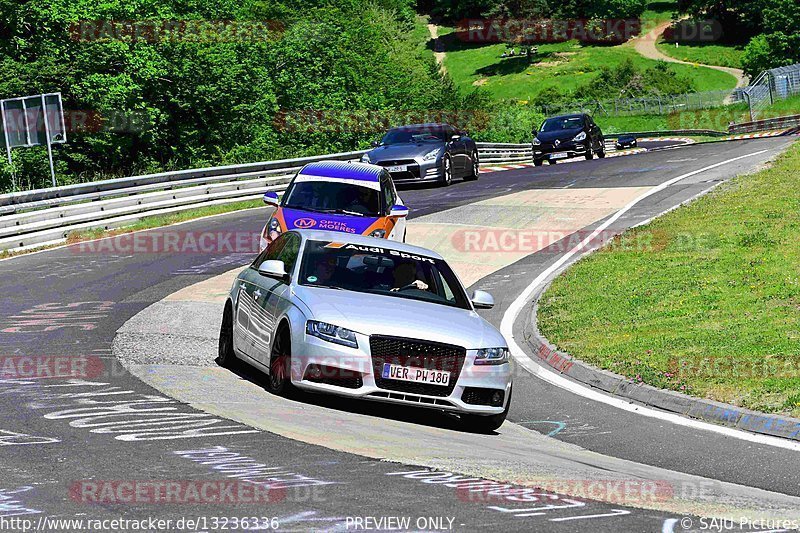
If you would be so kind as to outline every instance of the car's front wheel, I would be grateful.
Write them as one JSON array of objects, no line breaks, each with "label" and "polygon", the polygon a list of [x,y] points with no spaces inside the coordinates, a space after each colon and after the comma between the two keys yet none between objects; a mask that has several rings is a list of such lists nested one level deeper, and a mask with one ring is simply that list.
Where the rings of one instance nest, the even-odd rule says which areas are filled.
[{"label": "car's front wheel", "polygon": [[236,362],[236,358],[233,345],[233,315],[231,303],[226,303],[222,323],[220,330],[218,348],[218,355],[217,362],[221,367],[230,368],[234,366]]},{"label": "car's front wheel", "polygon": [[538,166],[542,166],[544,162],[544,160],[536,159],[534,159],[534,165],[538,167]]},{"label": "car's front wheel", "polygon": [[506,419],[511,406],[511,390],[509,390],[509,395],[505,410],[501,413],[496,415],[478,415],[466,414],[460,415],[462,425],[469,431],[477,433],[487,433],[492,432],[500,428]]},{"label": "car's front wheel", "polygon": [[592,160],[594,156],[594,153],[592,148],[591,145],[590,146],[589,145],[585,154],[585,159],[588,160]]},{"label": "car's front wheel", "polygon": [[471,158],[472,162],[472,166],[471,173],[464,178],[465,181],[473,181],[479,179],[480,168],[479,157],[477,151],[472,154]]},{"label": "car's front wheel", "polygon": [[288,328],[285,327],[278,330],[273,346],[271,354],[269,369],[270,370],[267,382],[267,388],[271,393],[279,395],[287,393],[291,387],[291,355],[290,334]]},{"label": "car's front wheel", "polygon": [[442,165],[442,176],[441,185],[445,187],[451,185],[452,181],[452,161],[449,155],[444,157]]}]

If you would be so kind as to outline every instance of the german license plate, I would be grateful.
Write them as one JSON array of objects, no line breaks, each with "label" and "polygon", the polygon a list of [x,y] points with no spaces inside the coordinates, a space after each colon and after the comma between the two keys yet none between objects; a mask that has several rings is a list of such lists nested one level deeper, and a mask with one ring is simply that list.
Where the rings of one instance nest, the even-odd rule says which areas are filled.
[{"label": "german license plate", "polygon": [[550,159],[564,159],[568,157],[568,153],[564,152],[557,152],[559,153],[554,153],[550,155]]},{"label": "german license plate", "polygon": [[450,372],[431,369],[427,369],[386,363],[383,365],[382,376],[385,379],[390,379],[403,381],[414,382],[445,386],[449,385],[450,377]]},{"label": "german license plate", "polygon": [[394,172],[406,172],[408,167],[405,165],[398,165],[396,166],[390,166],[386,167],[386,170],[391,173]]}]

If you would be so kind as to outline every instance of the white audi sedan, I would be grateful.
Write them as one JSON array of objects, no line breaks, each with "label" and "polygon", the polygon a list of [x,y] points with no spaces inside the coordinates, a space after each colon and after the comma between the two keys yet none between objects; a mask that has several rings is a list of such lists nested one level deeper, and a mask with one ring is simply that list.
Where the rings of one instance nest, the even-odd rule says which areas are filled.
[{"label": "white audi sedan", "polygon": [[219,343],[219,364],[228,365],[239,359],[267,373],[267,387],[278,395],[290,387],[343,396],[424,407],[458,413],[466,426],[477,431],[497,430],[508,414],[512,385],[508,346],[500,332],[475,312],[494,306],[490,294],[476,290],[469,299],[462,284],[441,256],[429,250],[395,242],[328,231],[292,230],[282,234],[236,278],[225,305]]}]

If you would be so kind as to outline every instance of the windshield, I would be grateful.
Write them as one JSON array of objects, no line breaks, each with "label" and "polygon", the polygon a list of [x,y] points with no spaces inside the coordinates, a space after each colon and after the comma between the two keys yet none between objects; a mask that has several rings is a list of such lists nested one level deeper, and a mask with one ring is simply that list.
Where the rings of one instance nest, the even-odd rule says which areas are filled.
[{"label": "windshield", "polygon": [[441,128],[398,128],[389,131],[382,139],[381,144],[386,145],[409,143],[438,142],[446,142],[446,132]]},{"label": "windshield", "polygon": [[381,216],[380,207],[380,195],[378,190],[346,183],[323,181],[294,181],[285,193],[282,206],[288,208],[328,213],[333,213],[357,216],[367,216],[376,217]]},{"label": "windshield", "polygon": [[582,117],[570,117],[568,118],[555,118],[547,119],[542,125],[540,131],[545,132],[549,132],[563,130],[571,130],[583,128],[583,121]]},{"label": "windshield", "polygon": [[303,285],[325,287],[435,303],[465,309],[471,308],[463,288],[450,268],[443,260],[424,256],[420,256],[381,247],[318,241],[308,241],[303,254],[299,283]]}]

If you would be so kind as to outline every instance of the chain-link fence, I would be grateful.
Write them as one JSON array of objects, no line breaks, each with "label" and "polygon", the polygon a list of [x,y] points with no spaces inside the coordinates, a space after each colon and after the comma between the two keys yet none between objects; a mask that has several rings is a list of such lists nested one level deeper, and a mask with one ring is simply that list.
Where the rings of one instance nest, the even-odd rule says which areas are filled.
[{"label": "chain-link fence", "polygon": [[677,112],[709,109],[743,101],[743,91],[740,89],[730,90],[702,92],[675,95],[655,95],[637,98],[623,98],[593,101],[541,105],[543,112],[548,116],[573,113],[588,113],[598,116],[657,115],[664,115]]},{"label": "chain-link fence", "polygon": [[789,66],[776,68],[764,72],[746,88],[743,91],[743,96],[749,105],[751,120],[758,120],[766,108],[781,100],[800,94],[800,63]]}]

